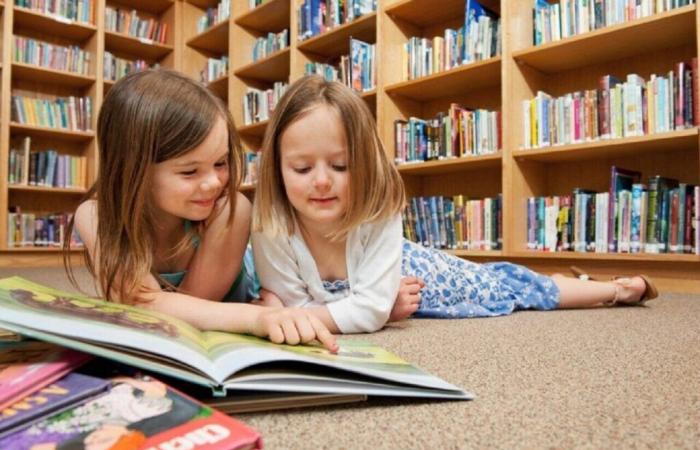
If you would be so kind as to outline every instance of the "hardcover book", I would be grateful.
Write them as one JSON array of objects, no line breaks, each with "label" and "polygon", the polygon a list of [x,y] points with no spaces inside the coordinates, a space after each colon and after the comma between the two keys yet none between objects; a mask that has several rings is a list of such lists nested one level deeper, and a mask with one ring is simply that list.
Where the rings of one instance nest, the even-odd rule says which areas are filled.
[{"label": "hardcover book", "polygon": [[136,449],[192,449],[229,450],[258,449],[262,447],[261,439],[258,433],[241,422],[212,409],[150,377],[141,376],[117,378],[108,383],[108,392],[64,411],[51,415],[45,419],[0,438],[0,448],[18,450],[42,448],[66,449]]},{"label": "hardcover book", "polygon": [[0,279],[0,326],[25,335],[101,356],[212,388],[216,394],[223,395],[229,390],[252,390],[295,393],[351,394],[456,399],[471,399],[472,395],[453,385],[420,370],[391,353],[370,343],[352,339],[339,339],[340,351],[334,355],[319,345],[279,345],[252,336],[218,332],[203,332],[173,317],[141,308],[108,302],[58,291],[18,277]]}]

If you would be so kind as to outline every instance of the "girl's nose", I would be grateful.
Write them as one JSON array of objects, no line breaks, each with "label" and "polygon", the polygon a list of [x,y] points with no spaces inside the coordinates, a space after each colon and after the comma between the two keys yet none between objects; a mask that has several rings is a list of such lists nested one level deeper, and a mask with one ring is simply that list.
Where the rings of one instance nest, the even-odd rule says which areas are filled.
[{"label": "girl's nose", "polygon": [[330,178],[327,173],[325,169],[320,169],[316,171],[313,182],[315,188],[320,189],[328,188],[330,185]]},{"label": "girl's nose", "polygon": [[217,173],[214,171],[202,180],[201,189],[205,191],[214,190],[220,188],[222,184]]}]

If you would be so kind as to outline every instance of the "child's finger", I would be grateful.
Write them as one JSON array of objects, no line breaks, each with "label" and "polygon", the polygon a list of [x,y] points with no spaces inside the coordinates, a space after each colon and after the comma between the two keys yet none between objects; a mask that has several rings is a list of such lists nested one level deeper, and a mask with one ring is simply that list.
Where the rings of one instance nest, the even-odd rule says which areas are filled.
[{"label": "child's finger", "polygon": [[311,323],[310,318],[306,316],[301,316],[296,319],[296,327],[300,337],[301,343],[308,343],[316,338],[316,332],[313,327]]},{"label": "child's finger", "polygon": [[281,325],[282,330],[284,334],[284,339],[286,343],[292,345],[296,345],[300,343],[300,337],[296,325],[295,321],[291,319],[285,319]]},{"label": "child's finger", "polygon": [[310,323],[314,329],[316,335],[316,339],[325,347],[332,353],[337,353],[339,348],[337,343],[336,338],[328,329],[318,318],[314,316],[310,316],[309,319]]},{"label": "child's finger", "polygon": [[268,339],[272,342],[278,344],[284,343],[285,339],[283,331],[279,324],[273,324],[267,329],[268,335]]}]

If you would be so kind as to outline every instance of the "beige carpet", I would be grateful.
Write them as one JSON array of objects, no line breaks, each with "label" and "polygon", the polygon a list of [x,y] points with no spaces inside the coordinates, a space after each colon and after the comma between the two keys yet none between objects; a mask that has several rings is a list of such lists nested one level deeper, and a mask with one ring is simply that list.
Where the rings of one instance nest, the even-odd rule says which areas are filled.
[{"label": "beige carpet", "polygon": [[[241,415],[241,419],[261,431],[267,449],[288,448],[586,448],[700,448],[700,297],[664,293],[660,299],[649,303],[649,307],[545,312],[520,312],[508,317],[464,320],[409,320],[372,335],[352,337],[372,340],[418,366],[478,395],[471,403],[380,399],[352,405]],[[0,276],[16,274],[60,288],[71,288],[60,269],[1,269]]]}]

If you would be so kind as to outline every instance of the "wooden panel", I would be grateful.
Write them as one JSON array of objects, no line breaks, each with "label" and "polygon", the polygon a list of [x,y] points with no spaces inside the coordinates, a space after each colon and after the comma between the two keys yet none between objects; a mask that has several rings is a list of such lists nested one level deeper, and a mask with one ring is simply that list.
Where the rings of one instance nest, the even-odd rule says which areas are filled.
[{"label": "wooden panel", "polygon": [[226,20],[213,26],[201,33],[188,40],[186,44],[191,47],[199,49],[206,50],[219,54],[224,54],[228,52],[229,21]]},{"label": "wooden panel", "polygon": [[13,11],[14,15],[14,24],[44,32],[55,36],[59,36],[79,42],[85,41],[97,31],[94,25],[75,22],[68,19],[55,18],[41,14],[32,10],[15,6]]},{"label": "wooden panel", "polygon": [[396,166],[400,173],[407,175],[434,175],[445,174],[455,172],[463,172],[466,170],[471,170],[487,168],[496,168],[500,170],[501,164],[501,154],[497,153],[491,155],[471,156],[467,157],[412,163],[407,163]]},{"label": "wooden panel", "polygon": [[234,71],[237,76],[247,78],[251,78],[269,81],[285,81],[289,78],[290,64],[290,49],[286,48],[272,54],[267,57],[244,66]]},{"label": "wooden panel", "polygon": [[124,8],[135,9],[149,12],[153,14],[159,14],[166,10],[174,5],[175,1],[176,0],[110,0],[110,6],[116,6]]},{"label": "wooden panel", "polygon": [[86,76],[61,70],[57,70],[26,64],[13,62],[12,67],[12,74],[13,78],[36,82],[44,84],[55,84],[72,87],[85,88],[95,82],[95,76]]},{"label": "wooden panel", "polygon": [[109,31],[105,31],[105,42],[106,50],[112,52],[120,52],[140,57],[147,60],[158,61],[173,51],[173,46],[162,44],[152,41],[149,39],[133,37],[122,33],[118,33]]},{"label": "wooden panel", "polygon": [[270,0],[255,8],[250,10],[235,18],[235,22],[239,25],[255,30],[269,32],[278,32],[289,27],[290,19],[290,0]]},{"label": "wooden panel", "polygon": [[297,44],[297,48],[305,52],[327,57],[335,57],[349,53],[349,38],[353,37],[366,42],[373,43],[376,41],[376,13],[372,13],[361,17],[352,22],[341,25],[326,32],[308,39]]},{"label": "wooden panel", "polygon": [[[464,18],[465,4],[464,0],[442,0],[438,3],[433,0],[404,0],[385,8],[386,12],[390,17],[399,18],[421,27],[426,27],[449,20],[456,17]],[[488,0],[484,0],[479,2],[484,7],[498,13],[500,12],[500,5],[498,1]]]},{"label": "wooden panel", "polygon": [[73,131],[49,128],[42,127],[31,125],[19,124],[14,122],[10,124],[10,132],[13,134],[22,134],[46,138],[77,142],[85,142],[93,139],[95,135],[93,131]]}]

